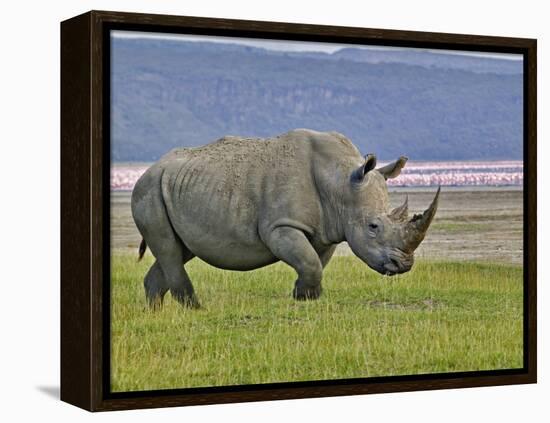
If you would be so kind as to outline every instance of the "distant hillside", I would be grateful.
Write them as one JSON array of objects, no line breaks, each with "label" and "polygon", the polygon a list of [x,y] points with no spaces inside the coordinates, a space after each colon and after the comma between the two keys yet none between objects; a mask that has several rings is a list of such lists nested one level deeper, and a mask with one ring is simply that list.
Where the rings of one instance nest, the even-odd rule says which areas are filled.
[{"label": "distant hillside", "polygon": [[114,161],[153,161],[175,146],[193,146],[205,144],[224,135],[272,136],[300,127],[322,130],[336,130],[346,135],[364,152],[374,152],[383,160],[405,154],[415,160],[522,159],[522,85],[521,62],[407,50],[375,50],[343,49],[331,54],[306,52],[278,52],[246,46],[196,42],[115,38],[112,43],[112,156]]},{"label": "distant hillside", "polygon": [[393,50],[385,50],[346,48],[336,52],[331,56],[348,60],[358,61],[372,63],[403,63],[428,67],[446,69],[460,69],[478,73],[519,74],[523,72],[523,62],[520,60],[511,60],[491,58],[487,57],[456,54],[449,54],[430,51],[420,51],[411,49]]}]

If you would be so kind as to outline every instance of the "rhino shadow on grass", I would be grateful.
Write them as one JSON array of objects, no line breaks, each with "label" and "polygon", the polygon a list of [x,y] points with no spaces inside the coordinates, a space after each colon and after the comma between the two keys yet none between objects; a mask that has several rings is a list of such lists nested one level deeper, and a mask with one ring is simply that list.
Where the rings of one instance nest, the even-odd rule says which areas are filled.
[{"label": "rhino shadow on grass", "polygon": [[242,271],[256,269],[281,260],[298,272],[292,296],[298,300],[315,299],[320,296],[323,268],[327,265],[339,243],[347,241],[354,253],[369,266],[381,274],[392,275],[409,271],[413,264],[415,250],[424,238],[436,212],[440,188],[428,210],[409,219],[407,199],[400,207],[390,211],[386,180],[399,175],[408,158],[404,157],[376,170],[376,157],[371,153],[364,158],[349,139],[338,133],[298,129],[275,137],[264,139],[227,136],[205,146],[172,150],[146,171],[134,186],[131,203],[133,218],[143,238],[139,250],[140,259],[148,246],[156,259],[144,279],[146,297],[151,307],[159,307],[167,290],[184,306],[198,307],[199,303],[184,265],[195,256],[218,268]]}]

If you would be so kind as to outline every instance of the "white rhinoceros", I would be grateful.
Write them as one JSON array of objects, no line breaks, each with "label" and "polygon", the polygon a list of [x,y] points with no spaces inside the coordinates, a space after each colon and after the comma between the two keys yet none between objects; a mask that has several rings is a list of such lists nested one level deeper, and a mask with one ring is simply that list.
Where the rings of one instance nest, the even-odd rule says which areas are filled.
[{"label": "white rhinoceros", "polygon": [[386,179],[398,177],[407,160],[405,156],[377,170],[374,154],[363,157],[349,139],[335,131],[327,133],[298,129],[272,138],[262,139],[227,136],[203,147],[175,149],[149,168],[138,181],[132,193],[132,215],[143,238],[139,252],[141,259],[148,245],[156,260],[145,277],[145,291],[149,304],[154,307],[162,303],[162,299],[168,290],[181,303],[188,306],[199,306],[193,287],[183,265],[196,256],[218,268],[236,270],[252,270],[282,260],[296,270],[298,276],[293,292],[294,299],[317,299],[321,292],[322,272],[340,242],[347,241],[353,252],[373,269],[383,274],[391,275],[411,270],[414,251],[423,239],[437,209],[439,190],[429,208],[423,213],[408,219],[407,202],[390,212]]}]

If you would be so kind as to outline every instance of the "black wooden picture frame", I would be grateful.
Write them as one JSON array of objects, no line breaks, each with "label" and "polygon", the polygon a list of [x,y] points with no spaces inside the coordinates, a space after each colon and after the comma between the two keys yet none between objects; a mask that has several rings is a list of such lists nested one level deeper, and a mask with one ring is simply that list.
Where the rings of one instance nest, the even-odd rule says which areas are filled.
[{"label": "black wooden picture frame", "polygon": [[[373,29],[130,13],[92,11],[61,22],[61,400],[91,411],[112,410],[347,395],[532,383],[536,382],[536,125],[536,40],[530,39]],[[109,122],[109,31],[113,29],[290,40],[395,46],[521,54],[524,59],[524,323],[524,357],[522,369],[384,377],[314,382],[293,382],[272,384],[121,393],[110,393],[109,256],[109,173],[110,167]]]}]

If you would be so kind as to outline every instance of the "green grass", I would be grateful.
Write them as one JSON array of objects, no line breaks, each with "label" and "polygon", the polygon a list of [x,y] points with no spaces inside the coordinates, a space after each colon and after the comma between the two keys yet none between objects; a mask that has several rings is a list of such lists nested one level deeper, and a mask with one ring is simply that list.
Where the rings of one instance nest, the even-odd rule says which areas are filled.
[{"label": "green grass", "polygon": [[134,255],[115,254],[112,259],[112,391],[125,391],[298,381],[497,369],[522,367],[522,267],[491,264],[440,262],[417,262],[410,273],[392,278],[380,276],[354,257],[334,257],[326,268],[323,281],[324,293],[318,301],[295,302],[290,295],[295,277],[294,271],[281,263],[251,272],[235,272],[218,270],[196,259],[186,266],[203,307],[197,311],[183,308],[167,295],[162,311],[152,312],[147,309],[142,285],[143,277],[153,259],[149,256],[138,264]]}]

